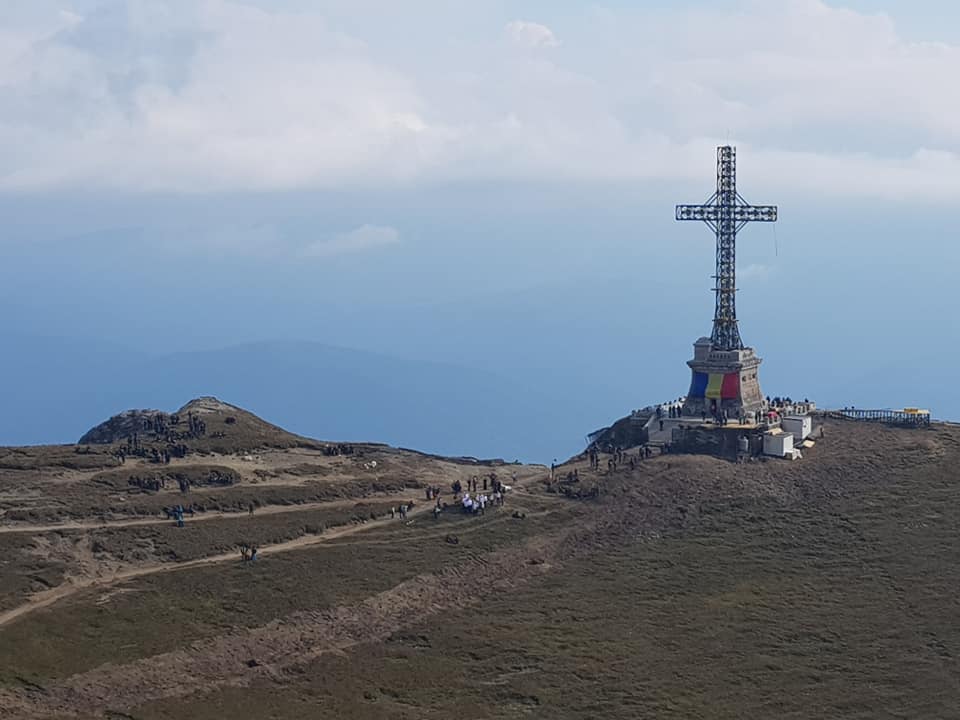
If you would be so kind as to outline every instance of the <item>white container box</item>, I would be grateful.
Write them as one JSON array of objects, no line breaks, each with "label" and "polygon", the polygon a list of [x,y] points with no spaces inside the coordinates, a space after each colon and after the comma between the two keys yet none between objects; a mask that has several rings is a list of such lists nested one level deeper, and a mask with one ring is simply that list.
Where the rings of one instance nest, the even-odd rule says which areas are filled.
[{"label": "white container box", "polygon": [[764,454],[769,456],[780,457],[786,457],[792,454],[794,447],[794,438],[792,434],[778,430],[774,430],[764,434]]},{"label": "white container box", "polygon": [[784,431],[792,435],[797,443],[807,439],[812,433],[812,417],[809,415],[793,415],[784,417],[781,424]]}]

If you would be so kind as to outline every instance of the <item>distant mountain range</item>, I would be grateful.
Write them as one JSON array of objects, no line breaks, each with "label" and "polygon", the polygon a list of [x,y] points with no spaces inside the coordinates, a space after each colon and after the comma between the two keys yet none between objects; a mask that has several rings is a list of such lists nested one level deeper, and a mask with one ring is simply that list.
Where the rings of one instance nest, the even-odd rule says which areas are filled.
[{"label": "distant mountain range", "polygon": [[383,442],[433,453],[547,462],[577,452],[588,428],[578,414],[563,407],[564,399],[483,371],[441,363],[421,362],[307,342],[275,342],[244,345],[206,352],[151,355],[101,343],[22,336],[9,339],[6,352],[0,358],[0,394],[4,410],[0,416],[0,444],[15,445],[76,442],[87,430],[111,416],[128,409],[174,410],[191,397],[213,395],[245,408],[295,433],[323,440]]}]

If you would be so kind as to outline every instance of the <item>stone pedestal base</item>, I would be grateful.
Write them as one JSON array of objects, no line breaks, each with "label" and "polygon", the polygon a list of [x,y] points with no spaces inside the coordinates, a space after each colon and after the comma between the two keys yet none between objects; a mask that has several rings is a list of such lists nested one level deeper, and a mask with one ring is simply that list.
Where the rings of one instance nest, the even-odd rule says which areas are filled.
[{"label": "stone pedestal base", "polygon": [[716,418],[726,414],[732,421],[750,413],[759,414],[763,408],[764,402],[758,379],[758,370],[762,361],[751,347],[732,351],[715,350],[709,338],[702,338],[694,344],[694,358],[687,363],[692,372],[691,385],[682,411],[685,416]]}]

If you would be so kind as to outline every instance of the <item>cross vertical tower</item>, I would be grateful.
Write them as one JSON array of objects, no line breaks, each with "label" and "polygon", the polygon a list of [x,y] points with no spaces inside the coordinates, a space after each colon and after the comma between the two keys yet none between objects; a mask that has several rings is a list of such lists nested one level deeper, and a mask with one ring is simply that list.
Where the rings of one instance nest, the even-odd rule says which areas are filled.
[{"label": "cross vertical tower", "polygon": [[736,235],[749,222],[777,222],[777,206],[751,206],[739,195],[736,185],[736,148],[729,146],[722,146],[717,149],[717,191],[702,205],[677,205],[675,218],[679,221],[703,221],[716,233],[716,304],[711,339],[715,348],[722,350],[738,350],[743,348],[736,315]]},{"label": "cross vertical tower", "polygon": [[752,348],[745,347],[742,341],[736,315],[736,236],[748,222],[776,222],[777,206],[755,206],[748,204],[736,190],[736,149],[730,145],[717,148],[717,190],[705,203],[698,205],[676,205],[676,220],[681,221],[702,221],[716,233],[715,312],[711,337],[698,340],[694,346],[694,357],[688,364],[692,371],[691,386],[684,407],[684,413],[690,415],[742,417],[759,412],[763,405],[757,373],[761,360]]}]

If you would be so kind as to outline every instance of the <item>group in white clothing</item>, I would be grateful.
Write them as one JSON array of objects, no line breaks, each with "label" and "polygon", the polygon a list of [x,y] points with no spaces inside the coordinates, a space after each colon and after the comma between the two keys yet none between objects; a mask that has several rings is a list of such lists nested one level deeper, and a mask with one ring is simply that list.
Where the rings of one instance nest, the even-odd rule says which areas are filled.
[{"label": "group in white clothing", "polygon": [[503,496],[500,490],[496,490],[491,496],[484,493],[473,496],[468,492],[464,493],[461,501],[463,509],[465,513],[480,514],[485,514],[485,510],[488,505],[499,506],[503,505]]}]

